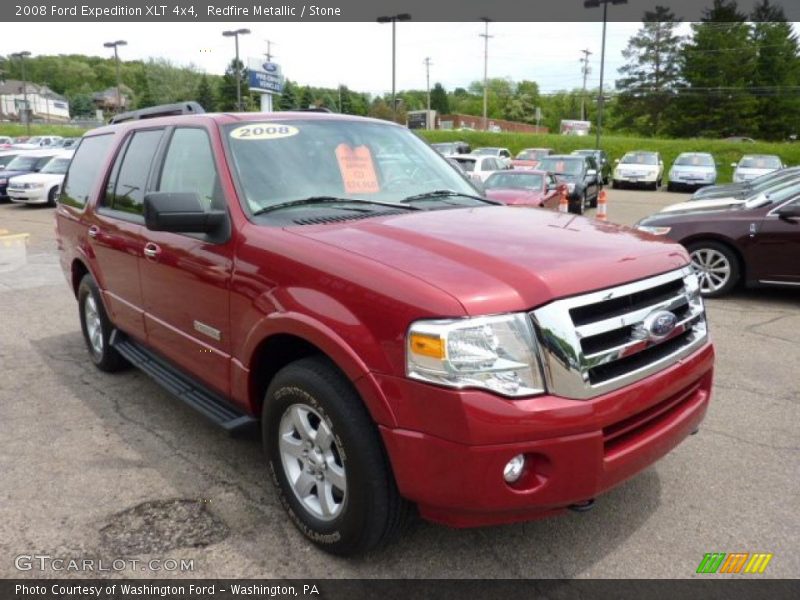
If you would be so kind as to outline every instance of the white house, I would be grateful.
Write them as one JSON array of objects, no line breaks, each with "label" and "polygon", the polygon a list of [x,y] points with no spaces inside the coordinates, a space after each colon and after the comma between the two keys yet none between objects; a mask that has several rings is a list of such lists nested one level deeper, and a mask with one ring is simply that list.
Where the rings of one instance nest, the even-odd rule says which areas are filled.
[{"label": "white house", "polygon": [[[27,94],[28,107],[32,110],[32,119],[37,121],[66,122],[70,120],[69,104],[65,98],[57,94],[45,86],[27,82],[24,87]],[[11,121],[21,121],[21,111],[25,106],[24,101],[23,82],[18,80],[0,80],[0,120]]]}]

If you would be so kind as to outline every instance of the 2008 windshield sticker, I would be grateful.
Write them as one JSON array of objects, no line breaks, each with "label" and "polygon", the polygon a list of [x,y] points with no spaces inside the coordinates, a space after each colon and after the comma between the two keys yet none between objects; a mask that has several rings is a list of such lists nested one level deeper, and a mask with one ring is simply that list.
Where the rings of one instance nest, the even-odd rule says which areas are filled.
[{"label": "2008 windshield sticker", "polygon": [[299,129],[293,126],[276,123],[253,123],[236,128],[230,132],[230,137],[239,140],[270,140],[284,138],[294,136],[299,133]]}]

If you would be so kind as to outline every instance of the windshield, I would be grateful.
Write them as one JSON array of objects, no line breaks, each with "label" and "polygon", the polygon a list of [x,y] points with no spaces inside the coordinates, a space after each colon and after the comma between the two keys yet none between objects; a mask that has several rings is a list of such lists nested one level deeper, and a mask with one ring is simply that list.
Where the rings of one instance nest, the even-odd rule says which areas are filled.
[{"label": "windshield", "polygon": [[497,172],[490,176],[486,181],[484,185],[485,189],[524,189],[541,190],[543,183],[543,176],[540,174],[507,172]]},{"label": "windshield", "polygon": [[658,160],[656,155],[651,153],[628,153],[619,161],[624,164],[631,164],[654,165],[658,165]]},{"label": "windshield", "polygon": [[447,190],[475,196],[475,189],[437,153],[407,129],[388,124],[340,119],[310,119],[269,122],[234,123],[224,128],[234,168],[248,207],[253,212],[282,203],[313,197],[351,198],[397,203],[407,197],[437,190]]},{"label": "windshield", "polygon": [[34,169],[37,163],[40,159],[40,157],[30,156],[22,154],[16,157],[6,166],[8,170],[30,171]]},{"label": "windshield", "polygon": [[40,144],[43,138],[39,136],[35,136],[30,138],[25,142],[27,143],[34,144]]},{"label": "windshield", "polygon": [[580,174],[584,163],[584,159],[578,159],[552,158],[548,157],[541,160],[538,168],[544,171],[547,171],[559,174],[576,175]]},{"label": "windshield", "polygon": [[495,148],[478,148],[473,151],[473,154],[482,155],[489,155],[494,156],[499,153],[499,149]]},{"label": "windshield", "polygon": [[750,180],[749,184],[754,192],[764,191],[774,186],[789,180],[796,179],[800,180],[800,171],[793,169],[785,171],[780,170],[772,171],[766,174]]},{"label": "windshield", "polygon": [[69,165],[71,158],[54,158],[43,167],[40,172],[50,174],[65,174]]},{"label": "windshield", "polygon": [[523,160],[538,160],[548,155],[550,151],[542,149],[528,149],[524,150],[517,154],[516,159]]},{"label": "windshield", "polygon": [[692,166],[711,167],[715,166],[714,160],[711,156],[698,154],[688,154],[686,155],[680,155],[675,161],[674,165],[679,166]]},{"label": "windshield", "polygon": [[6,156],[0,156],[0,166],[4,167],[8,165],[16,156],[17,155],[8,155]]},{"label": "windshield", "polygon": [[795,180],[782,183],[772,187],[767,190],[756,193],[747,198],[745,204],[745,208],[755,208],[769,204],[773,204],[780,203],[800,193],[800,180]]},{"label": "windshield", "polygon": [[738,166],[744,168],[771,169],[779,169],[781,166],[781,162],[779,158],[775,156],[763,156],[759,157],[743,157]]}]

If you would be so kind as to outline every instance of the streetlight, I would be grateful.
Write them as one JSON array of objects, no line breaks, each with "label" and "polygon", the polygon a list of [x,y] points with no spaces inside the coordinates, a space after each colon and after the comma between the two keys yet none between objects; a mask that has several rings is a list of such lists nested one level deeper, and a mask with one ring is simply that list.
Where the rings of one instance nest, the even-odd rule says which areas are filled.
[{"label": "streetlight", "polygon": [[604,64],[606,35],[607,13],[608,4],[618,5],[621,4],[627,4],[627,0],[584,0],[584,8],[596,8],[603,5],[603,19],[602,40],[601,55],[600,78],[598,101],[598,109],[596,133],[596,148],[600,149],[600,142],[604,102],[603,88],[604,82]]},{"label": "streetlight", "polygon": [[251,33],[249,29],[243,28],[235,30],[223,31],[222,35],[226,37],[234,37],[235,41],[235,63],[237,92],[237,110],[242,111],[241,96],[241,70],[239,67],[239,35],[245,35]]},{"label": "streetlight", "polygon": [[116,71],[117,113],[122,111],[121,90],[120,69],[118,51],[118,46],[124,46],[128,44],[125,40],[116,40],[118,41],[104,43],[104,47],[114,49],[114,54]]},{"label": "streetlight", "polygon": [[23,80],[23,91],[24,111],[26,127],[26,133],[30,136],[30,118],[31,114],[28,109],[27,90],[27,80],[25,66],[25,58],[32,54],[28,51],[23,51],[11,54],[11,58],[16,58],[20,60]]},{"label": "streetlight", "polygon": [[377,17],[377,22],[381,24],[392,23],[392,110],[393,120],[396,120],[396,21],[407,21],[411,20],[411,15],[407,13],[402,13],[394,15]]}]

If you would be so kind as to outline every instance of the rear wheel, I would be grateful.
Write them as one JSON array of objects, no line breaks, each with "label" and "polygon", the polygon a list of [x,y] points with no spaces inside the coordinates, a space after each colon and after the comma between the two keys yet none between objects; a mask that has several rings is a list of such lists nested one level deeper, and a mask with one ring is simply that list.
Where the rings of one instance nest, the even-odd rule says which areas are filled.
[{"label": "rear wheel", "polygon": [[113,327],[106,313],[98,286],[90,274],[86,274],[80,282],[78,292],[78,299],[80,320],[84,339],[92,361],[98,369],[107,372],[113,372],[118,371],[128,366],[127,362],[109,343]]},{"label": "rear wheel", "polygon": [[692,244],[687,247],[691,257],[692,265],[700,280],[701,293],[708,297],[715,297],[723,295],[731,291],[738,282],[740,277],[740,268],[737,256],[728,246],[717,242],[705,241]]},{"label": "rear wheel", "polygon": [[409,511],[409,504],[400,497],[376,427],[358,395],[348,380],[324,357],[311,357],[291,364],[280,371],[269,386],[263,405],[262,425],[265,451],[271,473],[282,503],[299,531],[329,553],[344,555],[362,553],[388,542],[397,534]]}]

